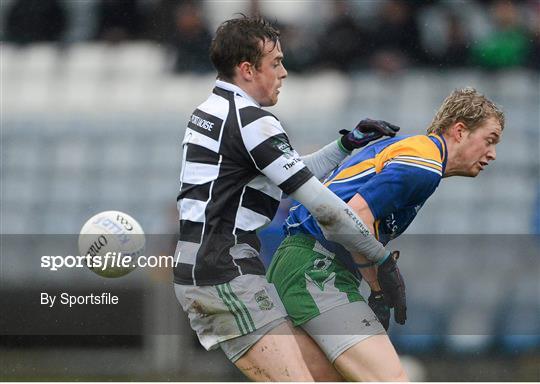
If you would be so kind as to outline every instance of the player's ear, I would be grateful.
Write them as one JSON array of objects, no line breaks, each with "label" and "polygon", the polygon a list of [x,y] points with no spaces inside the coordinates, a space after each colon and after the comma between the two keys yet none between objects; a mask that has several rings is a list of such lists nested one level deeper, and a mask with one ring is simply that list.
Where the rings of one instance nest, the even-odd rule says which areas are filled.
[{"label": "player's ear", "polygon": [[451,131],[452,135],[456,141],[457,142],[461,142],[464,137],[467,130],[466,125],[461,122],[457,122],[452,126]]},{"label": "player's ear", "polygon": [[250,62],[246,61],[244,61],[237,65],[237,71],[239,76],[246,81],[251,81],[253,78],[253,70],[254,70],[253,66]]}]

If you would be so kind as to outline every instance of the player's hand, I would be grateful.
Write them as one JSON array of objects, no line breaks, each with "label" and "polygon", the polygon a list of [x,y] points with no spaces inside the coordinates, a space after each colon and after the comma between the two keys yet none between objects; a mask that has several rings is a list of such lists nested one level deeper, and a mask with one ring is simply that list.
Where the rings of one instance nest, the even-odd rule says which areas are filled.
[{"label": "player's hand", "polygon": [[377,277],[383,292],[385,300],[389,307],[394,308],[394,315],[395,321],[399,324],[404,324],[406,320],[406,301],[405,286],[403,278],[397,265],[397,260],[399,257],[399,251],[393,251],[389,257],[385,261],[385,262],[378,266]]},{"label": "player's hand", "polygon": [[368,303],[370,307],[373,311],[383,326],[386,331],[388,330],[389,326],[390,314],[390,310],[389,306],[385,303],[384,295],[382,291],[372,291],[370,297],[369,295]]},{"label": "player's hand", "polygon": [[360,148],[366,145],[370,142],[378,139],[384,136],[394,137],[401,128],[382,120],[365,119],[360,121],[352,131],[344,130],[338,132],[342,134],[341,143],[347,150],[351,151],[357,148]]}]

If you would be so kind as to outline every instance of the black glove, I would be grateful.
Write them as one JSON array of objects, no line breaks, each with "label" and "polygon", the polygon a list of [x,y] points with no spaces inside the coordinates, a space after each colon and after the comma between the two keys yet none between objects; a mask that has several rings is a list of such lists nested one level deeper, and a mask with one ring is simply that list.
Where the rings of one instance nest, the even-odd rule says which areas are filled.
[{"label": "black glove", "polygon": [[370,307],[373,311],[383,326],[386,331],[389,327],[390,313],[390,309],[386,303],[384,297],[383,291],[372,291],[370,297],[369,295],[368,303]]},{"label": "black glove", "polygon": [[384,294],[384,298],[389,307],[394,308],[394,315],[395,321],[399,324],[404,324],[406,320],[406,302],[405,285],[401,274],[397,265],[397,260],[399,257],[399,251],[393,251],[389,257],[385,261],[385,262],[378,266],[378,271],[377,273],[378,281]]},{"label": "black glove", "polygon": [[338,132],[343,135],[341,139],[341,143],[346,150],[351,151],[357,148],[360,148],[366,145],[370,142],[378,139],[384,136],[394,137],[401,128],[382,120],[365,119],[360,121],[352,131],[344,130]]}]

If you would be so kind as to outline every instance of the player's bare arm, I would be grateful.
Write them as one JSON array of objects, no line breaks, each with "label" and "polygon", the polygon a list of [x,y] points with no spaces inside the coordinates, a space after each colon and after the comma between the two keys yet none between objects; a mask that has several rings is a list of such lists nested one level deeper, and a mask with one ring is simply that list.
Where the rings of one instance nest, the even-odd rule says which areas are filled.
[{"label": "player's bare arm", "polygon": [[[390,307],[394,307],[396,323],[404,324],[406,317],[406,310],[405,287],[401,274],[395,263],[399,254],[397,251],[392,253],[390,257],[384,263],[380,263],[381,268],[372,263],[361,254],[354,255],[358,268],[363,278],[369,285],[372,293],[368,302],[387,330],[389,325],[389,314],[382,302],[384,300]],[[375,218],[368,204],[362,196],[357,193],[351,199],[348,204],[363,221],[373,234]]]},{"label": "player's bare arm", "polygon": [[[385,329],[388,330],[390,321],[390,309],[385,301],[384,294],[379,282],[377,273],[378,271],[378,267],[371,262],[362,255],[356,253],[355,258],[361,262],[356,264],[364,282],[365,280],[370,288],[371,292],[367,302]],[[349,200],[348,204],[364,222],[371,232],[374,233],[374,217],[366,201],[361,195],[357,193]]]},{"label": "player's bare arm", "polygon": [[[374,232],[374,217],[367,203],[358,192],[353,197],[348,203],[348,204],[361,219],[373,235]],[[357,264],[365,265],[365,267],[359,268],[361,274],[363,278],[368,284],[370,287],[371,291],[381,291],[381,288],[378,282],[376,265],[371,262],[362,254],[355,254],[355,259],[358,260]]]}]

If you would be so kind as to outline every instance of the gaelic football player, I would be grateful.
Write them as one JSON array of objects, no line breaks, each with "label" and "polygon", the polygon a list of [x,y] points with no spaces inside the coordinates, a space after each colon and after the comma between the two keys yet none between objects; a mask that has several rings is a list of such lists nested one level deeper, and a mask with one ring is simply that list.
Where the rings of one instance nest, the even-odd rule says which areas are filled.
[{"label": "gaelic football player", "polygon": [[[301,202],[293,205],[284,226],[287,236],[278,249],[268,270],[268,280],[274,284],[294,325],[302,328],[314,339],[340,374],[349,381],[401,381],[407,378],[386,332],[390,317],[389,306],[394,308],[394,316],[397,322],[403,324],[406,319],[405,287],[399,269],[395,266],[396,252],[380,266],[358,255],[354,255],[326,236],[320,225],[306,207]],[[351,207],[380,242],[384,245],[404,232],[444,177],[457,176],[475,177],[496,158],[495,147],[500,140],[504,126],[504,115],[496,105],[471,87],[454,91],[445,99],[427,131],[427,135],[399,136],[378,141],[350,158],[330,175],[325,185]],[[360,276],[366,279],[372,291],[367,304],[359,292]]]},{"label": "gaelic football player", "polygon": [[[385,260],[389,253],[372,235],[352,209],[318,181],[340,163],[351,151],[385,135],[394,136],[398,128],[382,121],[364,120],[352,131],[313,154],[301,158],[292,146],[278,118],[261,108],[276,104],[287,72],[282,64],[283,57],[278,31],[262,19],[242,17],[224,22],[218,29],[210,50],[211,59],[218,72],[218,79],[208,99],[198,106],[190,117],[183,141],[183,155],[180,192],[177,201],[180,218],[180,234],[175,254],[176,266],[174,271],[175,293],[205,349],[221,348],[232,362],[251,380],[293,381],[336,380],[342,379],[311,338],[299,330],[295,331],[286,318],[286,313],[272,284],[267,282],[264,267],[258,256],[260,243],[255,231],[273,219],[284,191],[309,208],[328,238],[376,263]],[[306,359],[315,364],[307,365]]]}]

